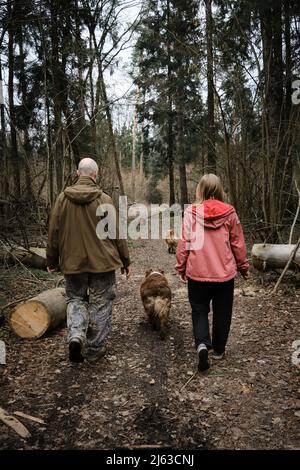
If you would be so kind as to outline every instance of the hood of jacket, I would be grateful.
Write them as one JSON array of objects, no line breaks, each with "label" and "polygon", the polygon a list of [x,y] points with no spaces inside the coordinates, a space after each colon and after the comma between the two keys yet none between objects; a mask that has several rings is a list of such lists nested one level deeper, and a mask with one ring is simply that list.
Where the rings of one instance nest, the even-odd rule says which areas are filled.
[{"label": "hood of jacket", "polygon": [[234,207],[221,201],[214,199],[210,199],[204,201],[201,205],[192,205],[192,213],[202,225],[204,222],[204,227],[210,229],[217,229],[225,223],[227,216],[235,211]]},{"label": "hood of jacket", "polygon": [[76,204],[83,205],[88,204],[96,199],[102,195],[102,191],[93,180],[90,176],[80,176],[77,182],[73,185],[68,187],[64,190],[64,194],[67,199]]}]

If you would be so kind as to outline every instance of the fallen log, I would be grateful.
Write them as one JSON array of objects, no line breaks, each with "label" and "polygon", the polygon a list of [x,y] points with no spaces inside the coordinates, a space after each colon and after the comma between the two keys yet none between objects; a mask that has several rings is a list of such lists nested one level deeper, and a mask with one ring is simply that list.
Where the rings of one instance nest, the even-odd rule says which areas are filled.
[{"label": "fallen log", "polygon": [[[254,244],[251,253],[253,266],[259,271],[263,272],[268,270],[275,269],[284,269],[291,255],[296,248],[296,244]],[[293,259],[293,263],[289,264],[291,269],[295,263],[300,266],[300,247],[296,252]]]},{"label": "fallen log", "polygon": [[35,297],[17,305],[10,314],[9,322],[12,329],[19,337],[27,339],[36,339],[41,337],[46,332],[54,328],[65,321],[66,317],[66,303],[65,290],[62,288],[56,288],[54,289],[46,290]]},{"label": "fallen log", "polygon": [[19,246],[13,247],[4,246],[4,251],[1,250],[0,255],[0,260],[2,264],[15,264],[17,260],[26,266],[38,269],[44,270],[47,266],[46,253],[46,249],[37,247],[31,247],[27,249]]}]

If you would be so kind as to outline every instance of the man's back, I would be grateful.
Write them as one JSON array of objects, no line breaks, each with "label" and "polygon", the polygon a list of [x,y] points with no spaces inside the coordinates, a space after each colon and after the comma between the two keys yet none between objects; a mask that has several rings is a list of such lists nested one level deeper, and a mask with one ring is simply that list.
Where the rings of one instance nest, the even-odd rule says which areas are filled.
[{"label": "man's back", "polygon": [[80,176],[76,184],[67,188],[59,196],[54,207],[49,226],[47,253],[48,266],[55,266],[59,264],[62,271],[66,274],[74,274],[86,272],[95,273],[108,272],[124,266],[128,266],[129,256],[126,240],[99,239],[95,230],[100,218],[95,214],[100,204],[113,204],[111,198],[101,190],[89,176]]}]

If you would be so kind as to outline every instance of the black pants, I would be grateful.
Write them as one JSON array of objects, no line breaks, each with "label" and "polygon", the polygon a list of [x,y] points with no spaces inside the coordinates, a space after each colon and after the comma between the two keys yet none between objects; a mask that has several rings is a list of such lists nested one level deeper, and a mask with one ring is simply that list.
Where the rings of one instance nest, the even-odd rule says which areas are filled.
[{"label": "black pants", "polygon": [[[209,349],[213,348],[216,353],[224,353],[230,329],[232,313],[234,288],[234,279],[224,282],[199,282],[188,278],[188,291],[189,299],[192,309],[192,314],[193,328],[196,350],[200,343],[204,343]],[[212,301],[213,318],[212,337],[212,342],[210,337],[208,315],[210,311],[210,301]]]}]

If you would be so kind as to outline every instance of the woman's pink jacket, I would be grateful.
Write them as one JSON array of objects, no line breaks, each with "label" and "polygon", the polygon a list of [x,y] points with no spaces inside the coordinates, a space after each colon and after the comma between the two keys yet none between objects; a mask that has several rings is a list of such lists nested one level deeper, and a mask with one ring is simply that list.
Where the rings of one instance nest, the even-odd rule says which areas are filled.
[{"label": "woman's pink jacket", "polygon": [[[188,278],[199,281],[222,282],[229,280],[235,277],[238,271],[243,272],[247,271],[249,267],[249,263],[247,259],[247,252],[242,227],[234,207],[230,205],[214,199],[210,199],[201,204],[192,204],[185,210],[182,228],[182,234],[178,244],[176,253],[177,261],[175,268],[180,273],[184,273]],[[200,235],[200,245],[191,243],[196,240],[196,229]]]}]

